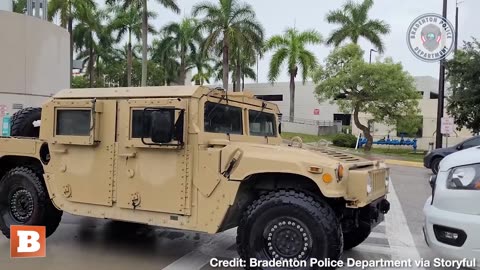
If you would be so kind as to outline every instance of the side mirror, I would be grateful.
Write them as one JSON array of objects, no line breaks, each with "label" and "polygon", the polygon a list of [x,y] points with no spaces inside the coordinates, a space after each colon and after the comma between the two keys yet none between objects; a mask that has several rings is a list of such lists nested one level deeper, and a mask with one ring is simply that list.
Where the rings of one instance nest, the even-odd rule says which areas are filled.
[{"label": "side mirror", "polygon": [[174,129],[175,109],[164,109],[152,111],[151,116],[151,132],[150,136],[153,143],[157,143],[162,144],[170,143],[173,139],[174,133],[175,127]]},{"label": "side mirror", "polygon": [[278,128],[279,135],[280,134],[282,134],[282,127],[281,129],[282,125],[283,124],[279,123]]}]

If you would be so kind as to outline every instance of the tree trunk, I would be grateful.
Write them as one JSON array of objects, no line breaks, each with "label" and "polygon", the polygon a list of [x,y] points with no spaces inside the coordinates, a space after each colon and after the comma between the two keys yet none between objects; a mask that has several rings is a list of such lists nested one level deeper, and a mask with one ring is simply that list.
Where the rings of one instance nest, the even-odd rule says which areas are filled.
[{"label": "tree trunk", "polygon": [[295,91],[295,75],[296,75],[292,70],[290,73],[290,101],[289,116],[290,122],[294,122],[294,117]]},{"label": "tree trunk", "polygon": [[93,88],[94,72],[93,68],[94,64],[94,58],[93,47],[90,47],[89,52],[89,68],[88,66],[89,72],[89,87],[92,88]]},{"label": "tree trunk", "polygon": [[242,91],[244,91],[245,85],[245,76],[242,72]]},{"label": "tree trunk", "polygon": [[[70,60],[69,75],[70,82],[69,84],[71,88],[73,77],[73,43],[74,45],[73,38],[73,19],[71,16],[71,12],[68,21],[68,29],[70,41],[69,47],[70,46],[69,56]],[[71,10],[71,7],[70,8]]]},{"label": "tree trunk", "polygon": [[143,0],[142,21],[142,71],[141,82],[141,86],[146,86],[147,84],[147,61],[148,35],[148,13],[147,4],[148,0]]},{"label": "tree trunk", "polygon": [[132,72],[132,49],[131,36],[131,32],[129,29],[129,36],[127,56],[127,86],[129,87],[131,86]]},{"label": "tree trunk", "polygon": [[367,142],[364,148],[365,151],[370,151],[373,143],[373,138],[370,132],[370,125],[368,125],[368,127],[362,124],[359,119],[359,106],[355,106],[354,109],[354,122],[358,129],[362,130],[362,131],[365,137],[366,139],[367,137]]},{"label": "tree trunk", "polygon": [[238,53],[237,57],[236,66],[236,83],[237,87],[236,90],[237,92],[241,92],[241,65],[240,56]]},{"label": "tree trunk", "polygon": [[185,85],[186,75],[186,59],[185,61],[186,55],[186,48],[182,46],[181,50],[180,63],[179,77],[178,80],[179,85]]},{"label": "tree trunk", "polygon": [[223,58],[223,87],[225,91],[228,91],[229,75],[229,38],[228,33],[225,29],[224,33],[223,48],[222,52]]}]

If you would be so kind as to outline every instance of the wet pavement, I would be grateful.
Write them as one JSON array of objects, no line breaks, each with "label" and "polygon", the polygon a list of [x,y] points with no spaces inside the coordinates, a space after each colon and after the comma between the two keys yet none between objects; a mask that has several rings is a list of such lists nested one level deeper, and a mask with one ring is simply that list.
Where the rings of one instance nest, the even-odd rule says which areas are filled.
[{"label": "wet pavement", "polygon": [[[47,241],[47,258],[9,259],[9,240],[0,235],[0,269],[53,270],[76,269],[87,270],[91,269],[106,270],[112,269],[119,270],[144,269],[149,270],[170,269],[214,269],[208,264],[211,258],[238,258],[235,247],[236,228],[216,235],[166,229],[142,225],[80,217],[64,214],[60,227]],[[386,216],[386,220],[378,226],[366,241],[358,247],[344,253],[343,258],[368,259],[418,259],[422,258],[431,260],[436,257],[424,243],[422,232],[423,215],[422,210],[425,201],[431,192],[427,180],[431,174],[426,169],[392,166],[393,187],[389,196],[392,206],[391,212]]]}]

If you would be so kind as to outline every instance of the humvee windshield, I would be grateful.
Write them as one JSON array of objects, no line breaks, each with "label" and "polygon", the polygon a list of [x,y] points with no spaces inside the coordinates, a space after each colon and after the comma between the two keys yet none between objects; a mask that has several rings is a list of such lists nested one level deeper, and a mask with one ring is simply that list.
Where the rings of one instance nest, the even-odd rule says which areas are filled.
[{"label": "humvee windshield", "polygon": [[[204,129],[206,132],[219,133],[234,134],[243,135],[243,125],[242,108],[213,102],[206,102],[204,114]],[[277,137],[276,118],[275,114],[254,110],[248,110],[249,130],[249,135],[257,136]]]}]

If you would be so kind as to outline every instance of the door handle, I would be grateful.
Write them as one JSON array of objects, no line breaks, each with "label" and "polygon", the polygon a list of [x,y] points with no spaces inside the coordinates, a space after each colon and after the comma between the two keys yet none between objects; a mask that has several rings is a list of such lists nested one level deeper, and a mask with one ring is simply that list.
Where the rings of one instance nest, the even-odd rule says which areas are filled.
[{"label": "door handle", "polygon": [[133,153],[126,153],[120,154],[117,156],[121,157],[130,158],[135,158],[136,156],[136,152],[131,152]]}]

